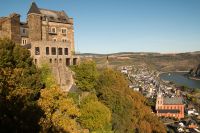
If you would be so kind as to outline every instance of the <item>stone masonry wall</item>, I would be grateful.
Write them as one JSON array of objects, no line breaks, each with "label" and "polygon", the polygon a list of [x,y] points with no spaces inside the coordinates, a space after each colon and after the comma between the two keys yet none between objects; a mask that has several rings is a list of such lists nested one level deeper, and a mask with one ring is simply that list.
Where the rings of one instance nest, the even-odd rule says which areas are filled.
[{"label": "stone masonry wall", "polygon": [[0,38],[7,38],[11,39],[11,20],[8,18],[3,18],[1,21],[1,27],[0,34]]},{"label": "stone masonry wall", "polygon": [[29,36],[30,41],[41,41],[42,39],[42,27],[41,16],[38,14],[29,14],[28,17],[29,34]]},{"label": "stone masonry wall", "polygon": [[[75,52],[74,47],[74,36],[73,25],[69,24],[59,23],[44,21],[42,21],[42,40],[53,41],[54,38],[55,40],[56,38],[57,42],[62,42],[64,38],[65,40],[66,38],[66,43],[71,44],[69,45],[70,49],[70,53],[72,53],[74,50]],[[54,28],[52,27],[56,28],[56,33],[54,34],[49,33],[49,29]],[[64,35],[61,31],[62,29],[66,29],[67,31],[66,35],[65,33]]]},{"label": "stone masonry wall", "polygon": [[18,44],[21,44],[21,40],[20,29],[20,15],[16,14],[13,14],[9,17],[11,17],[11,40],[12,40]]}]

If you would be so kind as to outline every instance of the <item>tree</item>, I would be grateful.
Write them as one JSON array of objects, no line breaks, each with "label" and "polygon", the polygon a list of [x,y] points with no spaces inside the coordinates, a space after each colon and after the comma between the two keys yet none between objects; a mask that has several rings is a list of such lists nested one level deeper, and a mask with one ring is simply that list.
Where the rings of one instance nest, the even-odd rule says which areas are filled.
[{"label": "tree", "polygon": [[75,73],[75,82],[77,87],[83,91],[90,91],[94,90],[95,87],[97,83],[98,75],[98,74],[95,63],[91,61],[87,61],[80,64],[81,65],[73,66],[72,69]]},{"label": "tree", "polygon": [[66,132],[75,133],[79,132],[78,125],[76,121],[77,117],[80,116],[80,113],[78,109],[75,105],[73,101],[73,100],[68,98],[66,93],[64,93],[59,89],[55,88],[51,88],[49,89],[45,89],[41,90],[41,96],[39,100],[38,99],[38,104],[44,112],[45,115],[41,118],[39,123],[42,128],[41,131],[44,132]]},{"label": "tree", "polygon": [[48,64],[42,64],[41,68],[40,69],[40,77],[43,84],[44,82],[45,88],[53,88],[57,86],[56,83],[56,81],[52,74],[52,72]]},{"label": "tree", "polygon": [[89,94],[89,95],[85,97],[82,101],[80,106],[81,116],[79,117],[79,121],[82,127],[89,129],[91,130],[89,131],[94,131],[99,130],[103,132],[104,131],[109,131],[111,130],[106,128],[109,127],[111,119],[111,113],[110,111],[105,105],[98,101],[98,100],[95,94]]},{"label": "tree", "polygon": [[111,69],[104,69],[106,70],[101,70],[101,73],[99,77],[99,81],[96,89],[97,95],[100,101],[104,103],[107,107],[109,107],[112,112],[112,127],[114,131],[114,132],[118,133],[125,132],[132,132],[136,131],[141,132],[157,132],[164,133],[166,132],[165,128],[161,122],[159,122],[158,118],[151,113],[151,109],[147,106],[146,105],[146,99],[140,94],[129,89],[128,87],[128,83],[121,73],[118,72]]},{"label": "tree", "polygon": [[39,92],[43,84],[40,82],[39,73],[33,63],[28,50],[21,47],[22,46],[15,45],[15,43],[10,40],[5,39],[0,41],[0,128],[2,132],[38,132],[39,130],[38,120],[42,114],[42,112],[38,106],[37,106],[36,102],[39,97]]}]

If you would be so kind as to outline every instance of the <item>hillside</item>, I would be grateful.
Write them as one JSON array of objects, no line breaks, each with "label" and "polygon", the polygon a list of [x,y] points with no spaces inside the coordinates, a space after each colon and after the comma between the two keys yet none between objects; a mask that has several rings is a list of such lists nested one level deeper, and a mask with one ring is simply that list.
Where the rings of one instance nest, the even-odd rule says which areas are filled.
[{"label": "hillside", "polygon": [[80,55],[83,60],[86,59],[92,59],[99,65],[105,65],[107,60],[107,56],[108,56],[109,64],[110,66],[114,67],[122,65],[134,65],[132,64],[139,65],[147,65],[151,67],[160,71],[183,71],[188,70],[192,68],[194,68],[199,64],[200,60],[200,52],[193,52],[183,53],[171,54],[151,53],[140,52],[136,53],[132,52],[121,52],[123,53],[106,54],[80,54]]}]

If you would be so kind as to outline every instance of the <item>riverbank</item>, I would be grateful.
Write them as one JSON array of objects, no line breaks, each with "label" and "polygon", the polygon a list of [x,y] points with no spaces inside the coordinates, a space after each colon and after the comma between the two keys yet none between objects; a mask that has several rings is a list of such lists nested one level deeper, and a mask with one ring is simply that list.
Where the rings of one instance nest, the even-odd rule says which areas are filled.
[{"label": "riverbank", "polygon": [[162,72],[163,71],[159,72],[159,74],[158,75],[166,73],[170,74],[173,73],[188,73],[190,71],[170,71]]},{"label": "riverbank", "polygon": [[200,78],[188,76],[189,79],[200,81]]}]

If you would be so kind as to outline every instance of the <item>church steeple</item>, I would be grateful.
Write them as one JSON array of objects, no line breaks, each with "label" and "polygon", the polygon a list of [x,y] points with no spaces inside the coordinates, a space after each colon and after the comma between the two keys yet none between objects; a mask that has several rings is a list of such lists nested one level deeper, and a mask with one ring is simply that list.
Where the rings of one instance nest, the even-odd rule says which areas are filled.
[{"label": "church steeple", "polygon": [[31,6],[27,14],[36,13],[37,14],[41,14],[41,13],[35,2],[32,2]]}]

